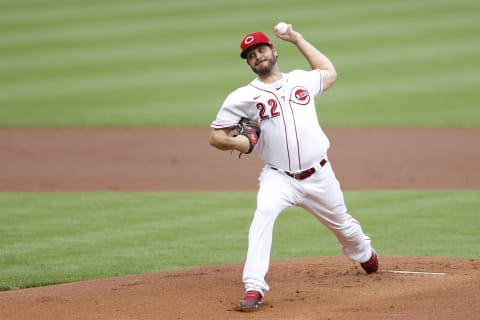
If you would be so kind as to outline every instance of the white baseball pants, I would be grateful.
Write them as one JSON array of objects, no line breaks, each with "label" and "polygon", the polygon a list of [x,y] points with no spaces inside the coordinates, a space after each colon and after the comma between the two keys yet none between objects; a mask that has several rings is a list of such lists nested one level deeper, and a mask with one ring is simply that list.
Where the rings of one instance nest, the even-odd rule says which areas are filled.
[{"label": "white baseball pants", "polygon": [[370,238],[363,233],[361,226],[347,211],[342,192],[329,161],[324,167],[318,166],[317,171],[307,179],[297,180],[280,171],[275,170],[268,166],[264,168],[259,178],[259,190],[257,196],[257,206],[249,232],[247,256],[243,273],[243,280],[246,290],[268,291],[269,287],[265,280],[269,267],[270,255],[274,224],[280,213],[289,207],[294,206],[302,207],[308,211],[334,233],[340,244],[343,253],[353,262],[364,262],[368,260],[372,253]]}]

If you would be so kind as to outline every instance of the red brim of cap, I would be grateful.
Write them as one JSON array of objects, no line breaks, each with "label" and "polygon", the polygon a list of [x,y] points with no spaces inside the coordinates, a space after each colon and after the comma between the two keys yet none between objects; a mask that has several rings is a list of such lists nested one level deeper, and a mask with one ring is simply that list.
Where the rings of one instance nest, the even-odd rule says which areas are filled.
[{"label": "red brim of cap", "polygon": [[261,45],[266,45],[271,47],[273,46],[269,43],[258,43],[249,47],[243,51],[242,51],[240,55],[242,57],[240,58],[246,59],[247,57],[248,52],[252,49],[257,47]]}]

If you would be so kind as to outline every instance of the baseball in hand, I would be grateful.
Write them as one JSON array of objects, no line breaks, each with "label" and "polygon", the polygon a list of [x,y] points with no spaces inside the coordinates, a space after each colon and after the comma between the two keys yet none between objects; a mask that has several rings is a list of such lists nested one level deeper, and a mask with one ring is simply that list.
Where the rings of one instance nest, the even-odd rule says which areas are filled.
[{"label": "baseball in hand", "polygon": [[286,34],[288,30],[288,25],[284,22],[279,22],[276,27],[277,31],[281,34]]}]

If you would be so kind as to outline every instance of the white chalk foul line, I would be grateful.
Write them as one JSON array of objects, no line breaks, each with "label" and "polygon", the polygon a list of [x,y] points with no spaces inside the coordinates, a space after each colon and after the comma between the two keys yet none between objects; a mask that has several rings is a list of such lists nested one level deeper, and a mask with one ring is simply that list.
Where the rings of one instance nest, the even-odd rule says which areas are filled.
[{"label": "white chalk foul line", "polygon": [[449,273],[439,272],[425,272],[411,271],[393,270],[381,270],[378,272],[388,273],[405,274],[424,275],[446,275]]}]

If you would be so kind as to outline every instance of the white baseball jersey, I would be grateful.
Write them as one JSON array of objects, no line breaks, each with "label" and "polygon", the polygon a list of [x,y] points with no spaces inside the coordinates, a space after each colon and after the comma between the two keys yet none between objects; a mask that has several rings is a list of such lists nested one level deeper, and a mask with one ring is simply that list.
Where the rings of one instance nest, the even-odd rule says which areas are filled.
[{"label": "white baseball jersey", "polygon": [[227,97],[217,115],[216,120],[212,122],[211,127],[217,129],[232,127],[236,125],[242,117],[246,117],[259,123],[262,131],[260,138],[255,150],[266,164],[290,172],[299,172],[312,167],[326,156],[329,145],[328,139],[319,125],[315,105],[314,98],[323,91],[323,76],[320,70],[305,71],[301,70],[295,70],[288,73],[282,73],[282,79],[272,84],[266,84],[256,79],[247,85],[236,90]]}]

